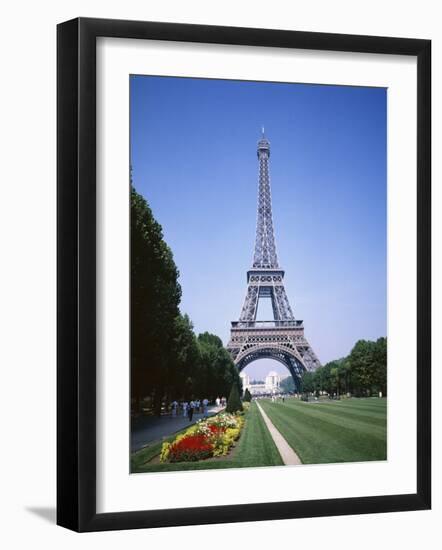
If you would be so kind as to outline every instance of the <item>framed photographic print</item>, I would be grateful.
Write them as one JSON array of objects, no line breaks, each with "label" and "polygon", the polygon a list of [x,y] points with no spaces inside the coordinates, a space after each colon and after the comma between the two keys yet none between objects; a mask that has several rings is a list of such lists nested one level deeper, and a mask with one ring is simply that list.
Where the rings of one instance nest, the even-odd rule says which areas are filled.
[{"label": "framed photographic print", "polygon": [[79,18],[58,25],[58,524],[77,531],[90,531],[427,509],[431,502],[430,346],[430,139],[431,133],[430,40]]}]

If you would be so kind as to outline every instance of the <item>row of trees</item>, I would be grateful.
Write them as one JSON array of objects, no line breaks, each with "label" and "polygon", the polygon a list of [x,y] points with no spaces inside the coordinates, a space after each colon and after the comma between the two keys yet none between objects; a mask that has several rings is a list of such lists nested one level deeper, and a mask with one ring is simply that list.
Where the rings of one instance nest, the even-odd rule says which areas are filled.
[{"label": "row of trees", "polygon": [[280,390],[286,393],[290,393],[296,391],[296,387],[293,379],[291,375],[284,378],[282,379],[280,383]]},{"label": "row of trees", "polygon": [[378,393],[387,394],[387,338],[380,338],[375,341],[359,340],[347,357],[330,362],[313,372],[304,372],[301,382],[303,392],[326,392],[330,394],[337,394],[350,393],[356,396],[364,396]]},{"label": "row of trees", "polygon": [[135,408],[140,411],[142,400],[148,398],[158,415],[164,401],[205,397],[212,399],[219,395],[229,395],[233,382],[241,389],[241,382],[237,371],[220,338],[207,332],[196,336],[189,316],[180,314],[181,287],[178,281],[179,273],[173,259],[173,254],[163,238],[162,228],[155,219],[145,199],[131,186],[131,397]]}]

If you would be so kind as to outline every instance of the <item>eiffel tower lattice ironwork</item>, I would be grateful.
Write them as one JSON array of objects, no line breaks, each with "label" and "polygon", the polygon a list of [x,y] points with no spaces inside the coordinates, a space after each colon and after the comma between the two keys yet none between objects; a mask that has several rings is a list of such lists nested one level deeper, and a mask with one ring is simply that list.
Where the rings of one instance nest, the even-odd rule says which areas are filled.
[{"label": "eiffel tower lattice ironwork", "polygon": [[[276,249],[273,225],[269,170],[270,142],[266,139],[263,128],[262,137],[258,143],[257,151],[259,167],[258,207],[255,248],[252,267],[247,273],[247,291],[239,321],[232,322],[230,339],[227,348],[240,372],[246,366],[257,359],[268,358],[278,360],[286,366],[294,379],[295,385],[299,390],[299,380],[303,372],[314,370],[321,365],[304,335],[303,321],[295,319],[284,286],[284,270],[279,267]],[[273,312],[273,321],[256,321],[259,298],[270,298]]]}]

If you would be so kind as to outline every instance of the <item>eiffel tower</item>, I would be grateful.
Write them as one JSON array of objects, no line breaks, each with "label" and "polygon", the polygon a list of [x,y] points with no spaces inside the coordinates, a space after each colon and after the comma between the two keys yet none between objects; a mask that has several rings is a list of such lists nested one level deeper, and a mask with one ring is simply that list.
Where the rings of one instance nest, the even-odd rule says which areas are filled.
[{"label": "eiffel tower", "polygon": [[[240,371],[253,361],[263,358],[276,359],[288,368],[298,391],[300,378],[303,372],[314,370],[321,365],[304,335],[303,321],[295,319],[284,286],[284,270],[280,268],[277,256],[273,226],[269,169],[270,145],[264,134],[264,128],[258,144],[257,151],[259,167],[258,208],[255,247],[252,267],[247,273],[247,291],[239,321],[231,322],[231,336],[227,348],[233,359],[235,364]],[[270,298],[273,312],[273,321],[256,321],[259,298]]]}]

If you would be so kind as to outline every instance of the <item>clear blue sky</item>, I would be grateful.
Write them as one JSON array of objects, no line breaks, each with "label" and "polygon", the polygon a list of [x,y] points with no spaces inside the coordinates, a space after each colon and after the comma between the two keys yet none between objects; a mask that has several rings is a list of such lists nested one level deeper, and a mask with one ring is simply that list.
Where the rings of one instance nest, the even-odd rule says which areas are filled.
[{"label": "clear blue sky", "polygon": [[[230,321],[238,319],[246,289],[246,271],[251,266],[255,234],[258,172],[256,145],[262,125],[271,144],[270,168],[275,232],[279,262],[286,272],[286,289],[296,318],[304,320],[306,335],[322,363],[347,355],[357,339],[375,339],[386,334],[386,89],[372,88],[133,76],[130,81],[131,109],[131,157],[134,186],[147,199],[172,251],[179,270],[183,294],[181,310],[190,316],[197,332],[209,331],[219,335],[225,344],[229,336]],[[246,370],[254,377],[264,376],[271,367],[287,375],[285,368],[264,360]],[[269,317],[265,307],[260,317]]]}]

